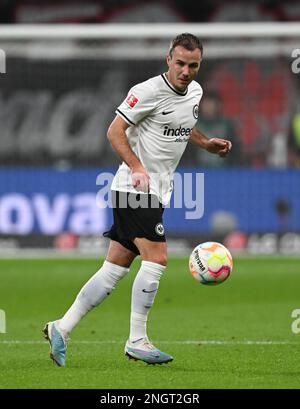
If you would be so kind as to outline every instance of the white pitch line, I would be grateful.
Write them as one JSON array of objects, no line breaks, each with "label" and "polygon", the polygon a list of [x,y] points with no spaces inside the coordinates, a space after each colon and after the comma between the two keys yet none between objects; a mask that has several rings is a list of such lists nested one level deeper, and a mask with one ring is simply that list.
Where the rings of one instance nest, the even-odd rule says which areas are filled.
[{"label": "white pitch line", "polygon": [[[299,345],[299,342],[287,341],[269,341],[257,340],[259,341],[251,340],[235,341],[213,340],[183,340],[181,341],[153,341],[158,344],[191,345],[229,345],[233,346],[238,345]],[[11,345],[22,344],[27,345],[44,344],[48,342],[46,341],[22,340],[0,340],[0,344],[7,345]],[[113,340],[101,341],[93,341],[84,340],[80,341],[73,341],[70,343],[75,344],[99,345],[103,344],[122,344],[126,341],[117,341]]]}]

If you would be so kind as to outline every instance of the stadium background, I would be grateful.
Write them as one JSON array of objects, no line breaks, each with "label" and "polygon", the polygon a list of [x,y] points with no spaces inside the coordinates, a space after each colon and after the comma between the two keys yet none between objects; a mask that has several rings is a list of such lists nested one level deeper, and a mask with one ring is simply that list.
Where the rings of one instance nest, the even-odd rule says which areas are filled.
[{"label": "stadium background", "polygon": [[[186,208],[165,211],[169,252],[176,253],[169,260],[149,321],[149,337],[156,345],[174,356],[172,364],[155,367],[125,360],[123,354],[124,343],[128,334],[132,283],[141,261],[135,260],[130,271],[107,301],[85,317],[72,334],[65,371],[52,365],[48,358],[48,345],[40,335],[45,322],[61,316],[69,307],[84,284],[99,267],[108,244],[100,235],[112,221],[110,212],[96,207],[97,175],[115,170],[120,162],[107,143],[106,132],[117,105],[122,101],[131,85],[167,70],[163,59],[171,36],[148,38],[127,38],[119,27],[112,38],[79,37],[80,27],[105,27],[107,23],[129,23],[129,29],[141,23],[156,23],[169,30],[171,23],[195,23],[201,27],[207,23],[228,23],[227,30],[236,23],[262,23],[277,32],[274,24],[300,22],[300,6],[298,1],[243,1],[193,0],[157,2],[151,1],[79,0],[0,0],[0,48],[6,51],[6,73],[0,73],[0,350],[1,359],[0,389],[95,388],[99,399],[102,388],[214,388],[299,388],[299,355],[300,311],[299,307],[300,195],[300,65],[292,51],[300,48],[299,32],[288,36],[247,35],[203,37],[205,54],[199,77],[204,93],[200,108],[199,127],[212,136],[228,137],[233,140],[234,150],[228,159],[223,160],[188,147],[181,162],[179,172],[204,172],[204,216],[198,220],[185,219]],[[233,275],[224,284],[214,287],[198,285],[188,272],[188,258],[191,247],[205,240],[222,240],[234,253]],[[58,39],[42,38],[41,31],[34,38],[26,38],[24,33],[40,24],[49,24],[53,31],[56,23],[63,24],[65,31],[73,22],[73,39],[65,35]],[[21,37],[15,34],[26,25]],[[10,399],[21,395],[13,393]]]},{"label": "stadium background", "polygon": [[[60,44],[45,40],[17,41],[1,39],[0,47],[7,52],[6,74],[0,75],[0,162],[0,252],[15,254],[22,249],[57,249],[87,253],[104,254],[107,243],[100,235],[111,223],[111,211],[97,209],[94,198],[99,188],[96,184],[97,175],[104,171],[116,171],[119,161],[106,140],[106,131],[116,108],[132,85],[166,70],[166,64],[159,54],[152,53],[156,46],[161,50],[168,46],[168,40],[122,40],[122,31],[115,41],[79,40],[63,39]],[[227,137],[233,139],[234,149],[229,159],[219,160],[205,156],[189,145],[180,164],[180,172],[204,172],[205,178],[204,216],[198,220],[184,220],[185,209],[169,209],[166,213],[166,227],[170,251],[186,253],[193,245],[206,240],[221,240],[232,250],[256,253],[298,253],[300,249],[300,184],[299,171],[300,159],[299,126],[300,104],[300,75],[292,72],[292,59],[288,41],[292,44],[293,37],[286,41],[285,52],[268,52],[268,44],[261,49],[255,43],[253,57],[233,53],[228,55],[228,45],[212,39],[204,40],[204,60],[198,79],[205,91],[200,109],[199,127],[212,136]],[[92,1],[81,3],[73,1],[49,2],[1,1],[1,22],[12,25],[43,23],[133,23],[227,22],[294,21],[300,16],[300,8],[297,2],[280,3],[275,1],[253,2],[202,2],[196,7],[193,1],[169,1],[162,4],[150,1]],[[201,115],[201,107],[211,97],[219,107],[213,117],[209,117],[209,107]],[[229,39],[229,45],[242,39]],[[132,47],[138,50],[133,56]]]}]

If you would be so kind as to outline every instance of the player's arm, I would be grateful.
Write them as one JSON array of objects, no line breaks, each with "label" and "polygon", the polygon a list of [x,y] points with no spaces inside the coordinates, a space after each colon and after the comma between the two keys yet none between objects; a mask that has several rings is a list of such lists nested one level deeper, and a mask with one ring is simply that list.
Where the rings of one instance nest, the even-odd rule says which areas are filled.
[{"label": "player's arm", "polygon": [[124,119],[117,115],[110,125],[108,129],[107,136],[109,141],[111,145],[114,150],[119,156],[128,166],[131,170],[132,176],[132,181],[133,187],[137,188],[137,190],[141,190],[147,192],[149,191],[149,177],[148,173],[141,163],[138,158],[132,150],[128,141],[126,133],[126,129],[130,126]]},{"label": "player's arm", "polygon": [[231,141],[219,138],[209,138],[206,136],[201,132],[200,132],[198,128],[194,127],[191,132],[190,141],[195,144],[208,151],[208,152],[217,154],[221,157],[225,157],[230,151],[232,147]]}]

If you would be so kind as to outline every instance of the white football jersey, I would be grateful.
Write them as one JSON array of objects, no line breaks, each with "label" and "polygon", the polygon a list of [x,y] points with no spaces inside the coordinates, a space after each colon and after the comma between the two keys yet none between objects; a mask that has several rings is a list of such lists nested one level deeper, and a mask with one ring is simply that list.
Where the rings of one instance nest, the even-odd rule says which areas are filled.
[{"label": "white football jersey", "polygon": [[[126,98],[116,110],[116,114],[123,118],[130,126],[126,131],[130,146],[150,175],[150,193],[156,195],[164,206],[169,202],[172,193],[174,172],[189,140],[192,129],[195,125],[198,117],[198,108],[203,92],[201,86],[196,81],[192,81],[184,92],[177,91],[167,79],[165,73],[138,84],[131,88]],[[143,193],[132,187],[131,170],[124,161],[116,173],[112,185],[112,190],[137,193]]]}]

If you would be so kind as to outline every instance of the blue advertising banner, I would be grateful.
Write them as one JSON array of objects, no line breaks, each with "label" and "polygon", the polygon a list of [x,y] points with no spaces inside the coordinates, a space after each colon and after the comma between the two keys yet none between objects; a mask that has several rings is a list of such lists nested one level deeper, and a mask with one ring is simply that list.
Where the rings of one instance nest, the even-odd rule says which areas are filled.
[{"label": "blue advertising banner", "polygon": [[66,231],[81,235],[98,234],[107,227],[107,210],[98,208],[95,200],[97,191],[96,180],[99,169],[84,169],[64,171],[55,170],[50,168],[20,168],[16,169],[1,169],[0,174],[0,234],[19,234],[24,235],[34,233],[53,235]]},{"label": "blue advertising banner", "polygon": [[[204,170],[192,168],[180,168],[174,178],[174,190],[169,208],[164,213],[165,226],[167,233],[182,235],[209,233],[223,225],[229,224],[234,230],[239,230],[249,233],[300,231],[300,170],[247,170],[241,169],[219,170]],[[14,234],[25,235],[34,233],[48,235],[55,235],[65,231],[80,235],[99,235],[112,224],[112,211],[106,207],[109,188],[115,169],[101,168],[82,168],[62,171],[51,168],[27,168],[0,168],[0,234]]]}]

